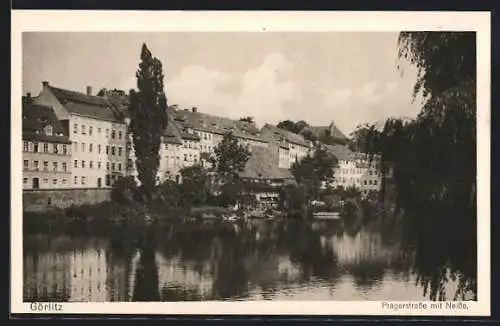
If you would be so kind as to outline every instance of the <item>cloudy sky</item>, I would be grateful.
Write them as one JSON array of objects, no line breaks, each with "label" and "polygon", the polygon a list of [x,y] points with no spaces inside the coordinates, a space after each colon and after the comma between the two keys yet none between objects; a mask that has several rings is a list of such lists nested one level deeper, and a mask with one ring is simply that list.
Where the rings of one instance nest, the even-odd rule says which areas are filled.
[{"label": "cloudy sky", "polygon": [[[397,33],[349,33],[343,32],[285,33],[71,33],[54,32],[50,33],[23,33],[23,93],[30,92],[35,95],[41,91],[41,82],[45,80],[58,87],[84,92],[88,84],[96,92],[102,87],[128,90],[136,87],[135,72],[138,66],[141,46],[144,41],[153,54],[162,61],[165,77],[165,89],[169,103],[188,108],[195,105],[202,112],[234,118],[253,116],[260,127],[264,122],[275,123],[285,119],[297,120],[302,119],[313,125],[327,125],[333,120],[344,133],[348,134],[360,123],[377,121],[392,116],[414,117],[419,111],[418,102],[411,104],[411,90],[416,77],[414,68],[397,59]],[[398,63],[404,67],[402,71],[397,69]]]}]

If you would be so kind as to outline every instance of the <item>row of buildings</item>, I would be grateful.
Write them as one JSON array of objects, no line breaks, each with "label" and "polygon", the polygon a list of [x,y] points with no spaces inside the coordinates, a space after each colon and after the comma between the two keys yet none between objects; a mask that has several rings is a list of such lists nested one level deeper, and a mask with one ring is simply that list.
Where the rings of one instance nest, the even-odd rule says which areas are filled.
[{"label": "row of buildings", "polygon": [[[127,131],[130,120],[127,114],[127,95],[100,91],[99,96],[92,94],[92,87],[87,87],[86,92],[78,92],[55,87],[44,80],[40,94],[33,97],[29,94],[23,97],[23,189],[93,188],[111,187],[117,178],[128,175],[137,177],[131,136]],[[156,178],[159,183],[168,179],[180,182],[182,168],[196,164],[205,157],[212,154],[225,133],[232,132],[242,144],[249,145],[251,156],[241,176],[251,182],[278,183],[293,179],[290,169],[291,165],[310,153],[315,145],[301,134],[296,134],[266,123],[260,130],[254,123],[215,116],[199,112],[197,108],[183,109],[172,106],[167,109],[168,125],[162,137],[160,152],[160,164]],[[374,164],[361,154],[352,152],[345,145],[325,145],[328,151],[338,159],[340,165],[336,168],[334,185],[347,187],[354,186],[364,192],[379,189],[380,177]],[[333,122],[327,127],[308,127],[308,131],[325,132],[338,138],[346,138]]]}]

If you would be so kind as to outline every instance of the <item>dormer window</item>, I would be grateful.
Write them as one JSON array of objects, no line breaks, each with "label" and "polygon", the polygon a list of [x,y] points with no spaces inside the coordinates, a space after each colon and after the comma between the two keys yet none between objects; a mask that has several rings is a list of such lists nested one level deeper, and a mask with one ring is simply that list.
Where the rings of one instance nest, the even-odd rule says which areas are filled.
[{"label": "dormer window", "polygon": [[45,128],[45,130],[44,130],[46,135],[51,136],[52,136],[53,132],[53,127],[51,125],[47,125]]}]

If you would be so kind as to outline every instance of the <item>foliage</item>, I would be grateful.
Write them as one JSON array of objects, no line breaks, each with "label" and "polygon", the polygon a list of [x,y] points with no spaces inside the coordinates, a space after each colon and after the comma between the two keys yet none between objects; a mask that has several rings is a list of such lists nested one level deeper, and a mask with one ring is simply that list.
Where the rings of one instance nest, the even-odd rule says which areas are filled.
[{"label": "foliage", "polygon": [[408,60],[417,67],[418,75],[414,88],[414,100],[420,93],[423,98],[423,108],[415,121],[407,122],[397,119],[389,119],[381,132],[371,127],[362,139],[366,152],[382,154],[381,166],[384,185],[387,181],[385,176],[390,172],[396,191],[396,207],[403,210],[408,235],[415,235],[410,239],[417,249],[418,282],[423,285],[432,300],[445,299],[443,287],[447,279],[446,270],[450,269],[452,278],[459,278],[458,296],[472,292],[475,297],[477,290],[476,171],[476,75],[475,34],[466,32],[404,32],[399,37],[400,57]]},{"label": "foliage", "polygon": [[290,131],[290,132],[298,134],[300,131],[308,125],[305,121],[301,120],[296,122],[294,122],[290,120],[286,120],[279,122],[277,125],[278,128]]},{"label": "foliage", "polygon": [[312,156],[308,155],[303,158],[298,162],[294,163],[291,168],[291,171],[298,183],[303,185],[307,190],[307,194],[310,199],[318,197],[319,191],[323,184],[333,181],[334,175],[334,169],[338,163],[336,158],[328,153],[320,144],[316,145],[316,146]]},{"label": "foliage", "polygon": [[287,212],[288,216],[295,217],[305,216],[307,211],[308,199],[307,189],[302,185],[287,185],[281,189],[279,193],[279,206],[281,210]]},{"label": "foliage", "polygon": [[111,193],[111,197],[112,201],[122,204],[132,203],[136,197],[137,193],[137,185],[133,176],[128,176],[126,177],[121,177],[114,183],[113,188]]},{"label": "foliage", "polygon": [[97,96],[103,97],[106,96],[126,96],[126,94],[124,90],[114,88],[114,89],[109,90],[105,88],[101,88],[97,94]]},{"label": "foliage", "polygon": [[222,141],[215,147],[214,152],[215,156],[210,158],[213,167],[220,181],[224,183],[239,181],[239,173],[243,171],[247,162],[250,157],[250,153],[248,146],[244,146],[238,143],[238,140],[231,132],[224,134]]},{"label": "foliage", "polygon": [[182,176],[182,183],[178,186],[181,194],[183,206],[197,205],[201,205],[205,203],[209,195],[210,191],[210,184],[207,172],[201,165],[195,165],[184,168],[180,171]]},{"label": "foliage", "polygon": [[154,57],[144,43],[141,52],[141,60],[138,70],[136,74],[138,91],[130,90],[130,103],[129,110],[131,122],[129,127],[133,138],[133,143],[135,152],[138,175],[141,185],[141,190],[147,199],[151,199],[152,193],[156,183],[156,176],[160,160],[159,153],[160,144],[162,135],[166,127],[167,121],[166,111],[167,105],[166,97],[164,91],[162,66],[161,61]]},{"label": "foliage", "polygon": [[250,116],[246,116],[248,117],[243,117],[239,119],[239,121],[251,123],[254,123],[254,118]]},{"label": "foliage", "polygon": [[167,205],[173,207],[178,207],[181,203],[181,195],[179,187],[181,187],[177,183],[171,180],[167,180],[156,187],[156,191],[157,195],[162,202]]}]

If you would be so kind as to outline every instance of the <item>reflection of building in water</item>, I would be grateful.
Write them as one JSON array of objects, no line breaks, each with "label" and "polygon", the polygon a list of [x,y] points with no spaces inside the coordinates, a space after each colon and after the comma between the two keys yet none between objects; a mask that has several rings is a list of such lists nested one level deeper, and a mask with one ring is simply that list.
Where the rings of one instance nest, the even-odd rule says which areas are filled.
[{"label": "reflection of building in water", "polygon": [[70,269],[70,257],[69,253],[47,252],[49,253],[36,253],[32,255],[25,256],[23,264],[23,272],[24,276],[23,293],[24,300],[29,301],[65,301],[69,300],[70,294],[70,284],[71,280]]},{"label": "reflection of building in water", "polygon": [[322,247],[331,246],[337,257],[339,263],[344,265],[357,264],[365,262],[383,262],[390,265],[392,261],[398,257],[397,254],[398,252],[396,247],[384,246],[382,244],[382,238],[380,233],[370,233],[361,231],[354,236],[350,236],[344,233],[345,234],[329,237],[321,237]]},{"label": "reflection of building in water", "polygon": [[108,301],[117,302],[123,302],[130,301],[129,291],[130,285],[131,260],[126,257],[122,258],[114,257],[112,252],[106,252],[106,267],[107,265],[106,274],[106,282],[108,298],[107,299]]},{"label": "reflection of building in water", "polygon": [[72,278],[71,285],[71,300],[74,301],[99,302],[107,301],[108,297],[107,295],[106,280],[107,276],[106,269],[106,262],[105,251],[102,247],[97,249],[90,248],[83,250],[74,250],[71,256],[71,274]]},{"label": "reflection of building in water", "polygon": [[204,271],[209,269],[210,267],[208,262],[204,262],[200,272],[195,270],[189,263],[182,262],[177,256],[167,260],[162,254],[156,253],[156,259],[158,267],[158,271],[159,285],[160,289],[164,287],[179,287],[188,290],[195,290],[203,298],[208,297],[211,293],[213,281]]}]

